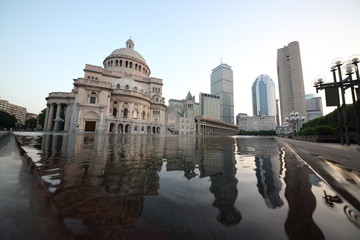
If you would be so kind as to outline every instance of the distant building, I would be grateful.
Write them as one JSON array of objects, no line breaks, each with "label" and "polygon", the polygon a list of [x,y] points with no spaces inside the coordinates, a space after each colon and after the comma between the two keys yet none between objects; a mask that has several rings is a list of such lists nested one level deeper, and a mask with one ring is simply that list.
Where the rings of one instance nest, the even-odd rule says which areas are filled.
[{"label": "distant building", "polygon": [[279,101],[280,100],[276,99],[276,120],[277,126],[280,126],[280,118],[279,105]]},{"label": "distant building", "polygon": [[296,41],[290,43],[286,46],[277,50],[277,67],[278,79],[280,102],[281,119],[280,122],[284,121],[286,117],[289,117],[291,112],[299,112],[299,116],[305,116],[305,121],[307,121],[307,115],[305,99],[305,95],[303,77],[301,60],[300,53],[299,43]]},{"label": "distant building", "polygon": [[195,97],[191,95],[190,90],[185,99],[181,100],[171,99],[169,101],[169,105],[166,109],[166,113],[165,120],[167,128],[166,134],[183,135],[192,135],[196,133],[195,118]]},{"label": "distant building", "polygon": [[236,116],[236,125],[239,125],[240,119],[241,118],[247,117],[249,116],[245,113],[238,113]]},{"label": "distant building", "polygon": [[37,118],[38,116],[38,114],[30,113],[26,113],[26,117],[25,118],[26,120],[32,118]]},{"label": "distant building", "polygon": [[17,106],[19,105],[12,104],[5,100],[0,99],[0,110],[1,110],[15,116],[18,122],[23,124],[25,123],[27,110],[25,107]]},{"label": "distant building", "polygon": [[323,116],[323,112],[322,101],[321,97],[316,97],[315,94],[306,94],[306,100],[307,114],[308,120],[312,120],[317,118]]},{"label": "distant building", "polygon": [[276,102],[275,89],[275,85],[271,78],[267,75],[266,74],[262,74],[257,77],[252,86],[253,113],[254,116],[258,115],[263,116],[276,116]]},{"label": "distant building", "polygon": [[241,130],[246,131],[261,131],[276,130],[276,121],[275,116],[254,116],[252,117],[239,117],[239,123],[238,125],[240,132]]},{"label": "distant building", "polygon": [[211,95],[215,95],[220,97],[220,118],[221,120],[234,125],[234,115],[233,80],[233,72],[230,66],[226,64],[222,63],[212,70],[211,79]]},{"label": "distant building", "polygon": [[202,115],[213,119],[220,120],[220,97],[218,96],[205,93],[200,93],[199,96],[200,111],[200,115]]}]

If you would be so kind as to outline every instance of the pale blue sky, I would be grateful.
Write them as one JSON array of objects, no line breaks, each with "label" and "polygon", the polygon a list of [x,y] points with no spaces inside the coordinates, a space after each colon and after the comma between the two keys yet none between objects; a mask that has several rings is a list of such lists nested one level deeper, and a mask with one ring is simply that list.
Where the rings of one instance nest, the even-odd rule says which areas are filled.
[{"label": "pale blue sky", "polygon": [[[252,115],[251,85],[258,75],[267,74],[274,80],[277,92],[276,54],[278,49],[293,41],[299,41],[302,60],[305,89],[305,93],[315,93],[310,81],[321,73],[331,80],[329,65],[333,59],[340,56],[346,58],[354,54],[360,54],[360,35],[359,31],[360,17],[360,1],[356,0],[335,1],[331,0],[279,1],[230,1],[226,0],[218,1],[110,1],[33,1],[1,0],[0,5],[0,98],[27,108],[28,112],[39,113],[46,105],[45,97],[51,92],[61,91],[70,92],[73,86],[73,79],[83,76],[83,67],[87,64],[102,66],[102,61],[115,49],[125,47],[125,41],[131,36],[135,44],[135,49],[144,57],[152,72],[153,77],[163,78],[163,90],[166,104],[170,98],[180,99],[185,98],[189,89],[198,101],[199,92],[210,92],[210,73],[221,61],[231,66],[234,73],[234,86],[235,114],[242,112]],[[319,96],[325,97],[322,91]],[[326,113],[333,109],[327,108]]]}]

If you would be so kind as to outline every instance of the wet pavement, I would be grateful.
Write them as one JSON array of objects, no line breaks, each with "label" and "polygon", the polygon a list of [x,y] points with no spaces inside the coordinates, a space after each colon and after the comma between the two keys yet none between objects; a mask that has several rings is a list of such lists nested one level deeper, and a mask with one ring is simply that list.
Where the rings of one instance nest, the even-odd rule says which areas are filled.
[{"label": "wet pavement", "polygon": [[353,144],[350,146],[331,143],[318,143],[282,138],[276,138],[277,141],[286,146],[296,153],[301,160],[303,160],[313,168],[316,172],[320,174],[322,178],[351,203],[356,209],[360,210],[360,146]]},{"label": "wet pavement", "polygon": [[[358,173],[353,169],[331,167],[331,172],[318,170],[325,165],[313,167],[312,163],[318,156],[294,144],[271,138],[247,137],[216,137],[90,134],[65,134],[15,133],[25,155],[21,155],[12,135],[0,136],[0,205],[0,239],[54,239],[335,239],[357,239],[360,233],[360,221],[359,210],[349,197],[343,196],[344,192],[356,199],[359,192]],[[321,174],[333,176],[333,183]],[[332,185],[338,181],[338,191]],[[344,169],[350,173],[345,176]],[[345,183],[350,185],[341,188]]]}]

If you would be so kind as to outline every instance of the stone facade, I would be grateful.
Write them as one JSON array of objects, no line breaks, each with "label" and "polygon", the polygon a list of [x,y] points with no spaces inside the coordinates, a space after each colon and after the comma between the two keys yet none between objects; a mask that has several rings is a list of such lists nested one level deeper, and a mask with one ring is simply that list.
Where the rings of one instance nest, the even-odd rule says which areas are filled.
[{"label": "stone facade", "polygon": [[103,62],[103,67],[86,64],[83,78],[74,79],[74,87],[72,91],[68,93],[60,92],[51,92],[47,98],[47,111],[44,129],[46,131],[85,132],[99,132],[153,134],[165,134],[165,101],[162,95],[162,79],[150,77],[151,71],[145,60],[139,53],[134,50],[134,43],[130,38],[126,43],[126,48],[115,49]]},{"label": "stone facade", "polygon": [[240,130],[247,131],[261,131],[276,130],[276,125],[277,127],[275,116],[255,116],[251,117],[240,117],[239,119],[239,123],[238,125]]},{"label": "stone facade", "polygon": [[189,91],[186,98],[182,100],[170,99],[169,101],[169,105],[166,110],[166,117],[167,133],[177,135],[193,135],[196,133],[195,118],[196,114],[195,105],[196,105],[194,95],[193,97]]}]

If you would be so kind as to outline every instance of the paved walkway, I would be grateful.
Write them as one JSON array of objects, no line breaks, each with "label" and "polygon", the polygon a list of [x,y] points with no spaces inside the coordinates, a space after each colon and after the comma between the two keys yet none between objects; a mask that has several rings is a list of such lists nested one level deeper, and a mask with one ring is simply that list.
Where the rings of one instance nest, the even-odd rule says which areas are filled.
[{"label": "paved walkway", "polygon": [[276,137],[276,140],[281,144],[288,147],[292,150],[311,167],[327,182],[328,182],[333,189],[339,193],[356,208],[360,211],[360,146],[354,144],[349,146],[339,144],[327,143],[317,143]]},{"label": "paved walkway", "polygon": [[58,230],[54,226],[50,217],[44,197],[37,186],[36,180],[32,175],[21,155],[13,134],[3,134],[0,131],[0,239],[59,239],[59,235],[55,234]]},{"label": "paved walkway", "polygon": [[298,148],[302,148],[306,151],[312,155],[317,156],[321,156],[325,159],[336,163],[341,165],[345,168],[351,170],[355,170],[360,172],[360,146],[354,144],[350,146],[332,143],[320,143],[312,142],[282,138],[276,138],[290,144]]}]

